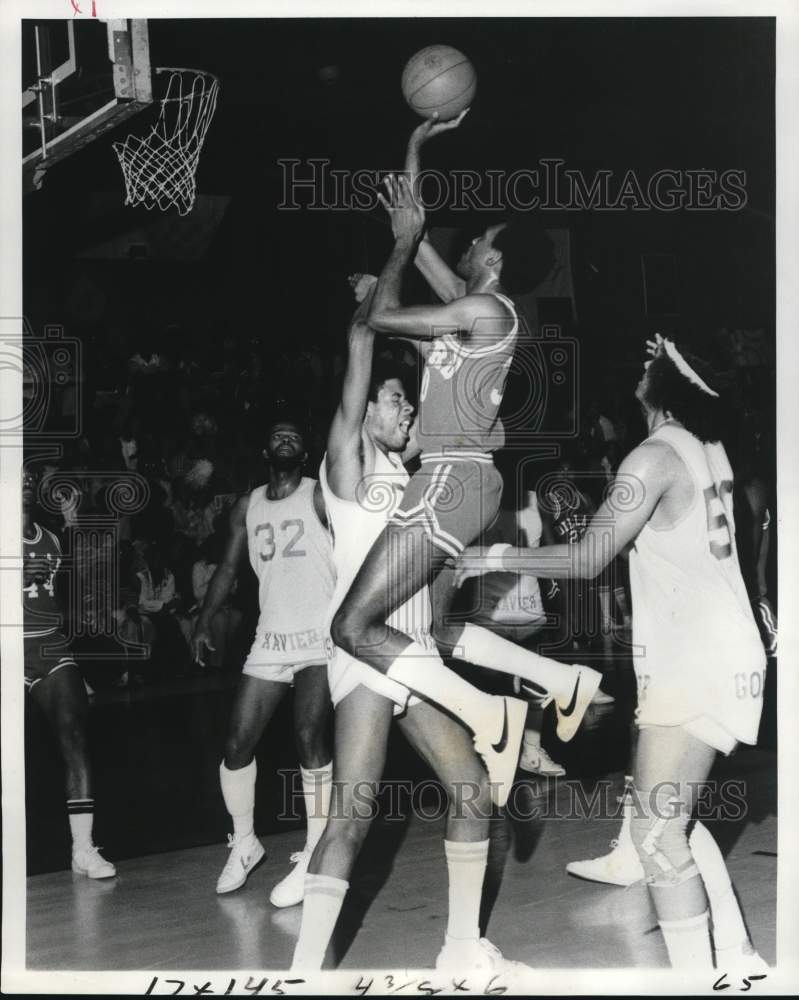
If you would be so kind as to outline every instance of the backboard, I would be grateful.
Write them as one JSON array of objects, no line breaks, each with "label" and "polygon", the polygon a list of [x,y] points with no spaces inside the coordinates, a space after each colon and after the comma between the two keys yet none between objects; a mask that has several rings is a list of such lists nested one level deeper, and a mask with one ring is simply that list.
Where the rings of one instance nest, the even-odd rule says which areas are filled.
[{"label": "backboard", "polygon": [[152,86],[147,21],[143,19],[123,19],[105,20],[90,19],[22,21],[22,65],[23,191],[39,188],[47,169],[152,103]]}]

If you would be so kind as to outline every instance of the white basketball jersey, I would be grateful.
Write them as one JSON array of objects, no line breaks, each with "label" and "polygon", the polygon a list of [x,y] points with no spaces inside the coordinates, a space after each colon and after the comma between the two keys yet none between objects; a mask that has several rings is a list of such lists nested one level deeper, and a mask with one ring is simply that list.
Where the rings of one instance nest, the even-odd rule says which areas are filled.
[{"label": "white basketball jersey", "polygon": [[[401,500],[409,477],[399,457],[376,449],[375,470],[360,481],[355,501],[343,500],[335,495],[328,484],[325,455],[320,470],[320,478],[333,540],[333,550],[336,573],[336,584],[326,623],[328,627],[349,589],[371,547],[390,519]],[[432,619],[428,588],[425,586],[390,616],[388,624],[410,636],[428,649],[436,649],[430,634]]]},{"label": "white basketball jersey", "polygon": [[295,491],[283,500],[268,500],[266,486],[260,486],[251,493],[246,516],[249,558],[258,580],[260,613],[253,650],[260,644],[264,662],[284,663],[324,662],[324,623],[334,585],[334,570],[329,537],[314,508],[313,495],[315,480],[304,477]]},{"label": "white basketball jersey", "polygon": [[[490,573],[481,578],[483,612],[478,616],[481,622],[522,627],[543,625],[547,618],[543,607],[538,579],[532,576],[503,573]],[[543,528],[535,492],[528,490],[526,506],[518,511],[501,510],[496,527],[491,533],[491,539],[508,543],[516,546],[533,548],[539,546]]]},{"label": "white basketball jersey", "polygon": [[634,661],[638,685],[639,724],[681,725],[706,715],[739,741],[755,744],[761,712],[766,660],[737,559],[732,499],[733,474],[722,444],[704,444],[683,428],[670,425],[661,427],[651,438],[668,443],[682,459],[694,483],[695,496],[689,511],[670,529],[656,530],[647,524],[637,537],[630,561],[633,622]]}]

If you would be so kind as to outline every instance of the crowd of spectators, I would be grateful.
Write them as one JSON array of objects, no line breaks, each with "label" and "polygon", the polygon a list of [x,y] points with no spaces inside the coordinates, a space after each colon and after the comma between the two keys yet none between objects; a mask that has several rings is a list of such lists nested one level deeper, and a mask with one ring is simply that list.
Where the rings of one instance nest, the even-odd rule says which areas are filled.
[{"label": "crowd of spectators", "polygon": [[[243,565],[235,593],[211,624],[215,648],[202,667],[191,660],[190,635],[210,580],[225,551],[228,513],[233,501],[266,480],[262,437],[270,419],[286,407],[308,427],[308,475],[316,476],[332,411],[337,401],[344,359],[307,344],[283,345],[225,338],[218,345],[193,343],[185,332],[171,327],[150,341],[131,342],[116,331],[85,346],[82,393],[67,386],[56,399],[61,408],[80,405],[82,434],[65,446],[61,457],[45,468],[61,486],[39,517],[60,535],[69,565],[71,631],[86,662],[103,663],[101,682],[128,685],[205,670],[234,669],[240,664],[258,614],[253,574]],[[603,392],[603,382],[596,378],[577,408],[577,435],[565,446],[553,467],[538,466],[528,489],[537,490],[543,525],[543,542],[579,540],[622,458],[644,433],[616,392]],[[606,579],[584,585],[567,610],[574,652],[587,648],[595,638],[586,633],[586,623],[601,623],[606,637],[615,625],[630,627],[623,566],[616,566]],[[742,498],[756,497],[774,507],[769,475],[770,449],[761,411],[745,404],[731,442],[745,483],[755,483]],[[127,477],[142,484],[140,505],[133,511],[121,510],[114,499],[114,483]],[[408,347],[397,341],[387,349],[415,382],[417,359]],[[517,480],[514,465],[500,462],[510,493]],[[768,587],[762,574],[750,573],[751,589],[761,593]],[[104,520],[114,528],[98,532],[93,526]],[[553,490],[553,472],[562,485]],[[753,509],[754,522],[763,512]]]}]

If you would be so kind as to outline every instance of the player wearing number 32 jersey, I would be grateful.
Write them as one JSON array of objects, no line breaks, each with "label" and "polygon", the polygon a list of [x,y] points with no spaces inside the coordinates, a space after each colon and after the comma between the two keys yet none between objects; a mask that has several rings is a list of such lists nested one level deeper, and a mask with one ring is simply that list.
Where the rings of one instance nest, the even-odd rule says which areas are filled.
[{"label": "player wearing number 32 jersey", "polygon": [[245,674],[266,679],[286,680],[305,665],[325,662],[323,621],[332,593],[333,582],[332,553],[328,534],[315,510],[313,497],[316,480],[303,477],[295,491],[283,499],[270,500],[265,486],[254,490],[250,496],[246,516],[247,537],[250,563],[257,578],[260,614],[252,647],[243,669]]},{"label": "player wearing number 32 jersey", "polygon": [[331,755],[324,736],[330,706],[324,647],[323,621],[333,592],[334,572],[321,491],[315,481],[301,475],[306,456],[301,429],[292,421],[280,420],[269,428],[264,456],[269,463],[269,481],[236,503],[232,510],[225,556],[212,577],[193,636],[195,657],[201,664],[205,646],[211,647],[211,622],[230,594],[246,550],[258,583],[260,614],[252,647],[244,664],[231,715],[220,774],[223,797],[235,830],[229,841],[230,855],[217,882],[217,894],[238,890],[265,854],[253,827],[256,774],[255,749],[271,717],[290,686],[294,685],[295,730],[308,825],[305,849],[290,855],[294,868],[271,892],[270,901],[281,908],[301,902],[306,866],[325,825],[332,778]]}]

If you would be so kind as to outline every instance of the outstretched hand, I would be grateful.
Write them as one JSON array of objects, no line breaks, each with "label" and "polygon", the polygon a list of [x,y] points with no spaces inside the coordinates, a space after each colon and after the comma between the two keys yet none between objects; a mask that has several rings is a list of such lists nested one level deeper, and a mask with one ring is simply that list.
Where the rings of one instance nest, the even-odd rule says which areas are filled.
[{"label": "outstretched hand", "polygon": [[456,562],[455,570],[454,586],[459,589],[468,579],[486,574],[495,570],[491,565],[488,558],[488,549],[480,546],[473,546],[465,548]]},{"label": "outstretched hand", "polygon": [[409,142],[418,148],[431,138],[444,132],[457,128],[471,109],[466,108],[456,118],[446,121],[440,121],[437,112],[431,119],[426,119],[412,131]]},{"label": "outstretched hand", "polygon": [[357,303],[362,303],[376,284],[378,279],[375,275],[361,273],[357,272],[348,276],[348,281],[353,292]]},{"label": "outstretched hand", "polygon": [[654,333],[654,340],[646,340],[647,353],[654,358],[660,351],[664,343],[664,339],[660,333]]},{"label": "outstretched hand", "polygon": [[413,195],[408,177],[402,176],[397,178],[393,175],[389,175],[384,182],[387,193],[387,197],[378,192],[378,198],[390,217],[393,234],[396,240],[404,238],[415,240],[421,236],[425,227],[425,212],[423,206],[417,202]]}]

